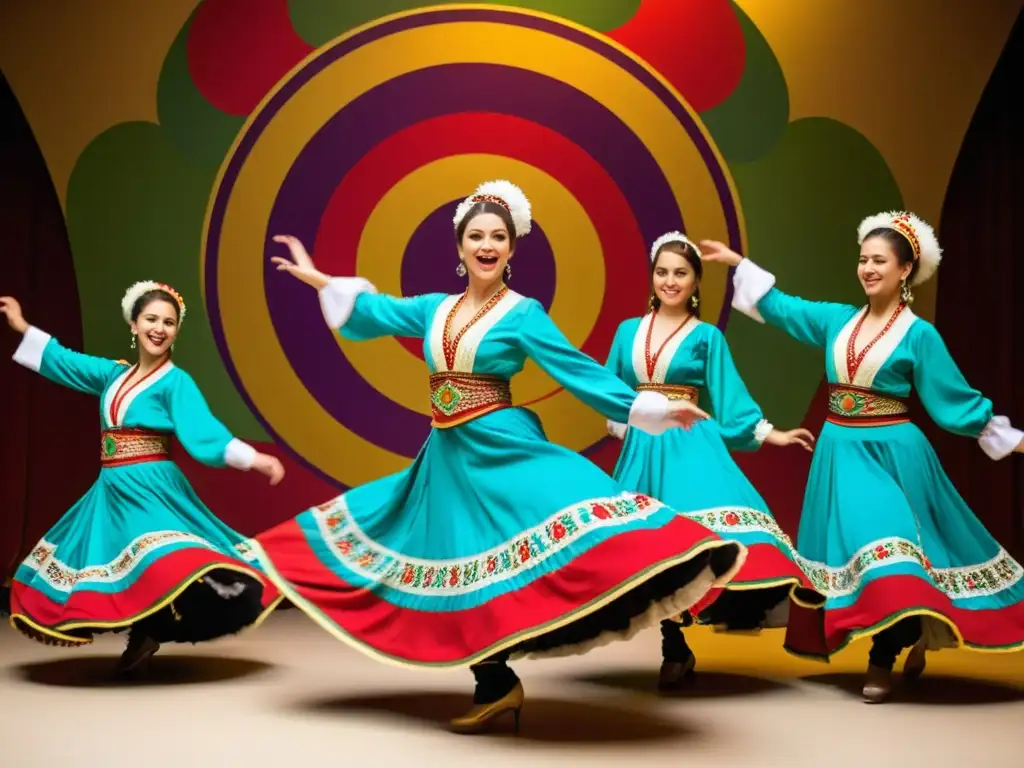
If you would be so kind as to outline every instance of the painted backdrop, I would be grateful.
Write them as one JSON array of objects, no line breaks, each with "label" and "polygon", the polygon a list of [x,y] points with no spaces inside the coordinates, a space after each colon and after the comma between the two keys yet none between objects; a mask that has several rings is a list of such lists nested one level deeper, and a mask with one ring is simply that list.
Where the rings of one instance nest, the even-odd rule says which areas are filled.
[{"label": "painted backdrop", "polygon": [[[429,427],[426,375],[418,345],[400,338],[351,345],[325,329],[312,292],[270,270],[273,233],[302,237],[326,272],[364,275],[386,292],[458,291],[451,219],[455,204],[482,179],[511,178],[531,196],[537,224],[514,258],[511,286],[542,301],[573,343],[603,361],[618,322],[643,311],[647,293],[647,247],[669,228],[726,241],[776,272],[787,290],[824,300],[857,301],[855,227],[868,212],[907,207],[937,224],[949,177],[972,113],[1019,10],[1019,2],[954,3],[878,0],[590,0],[525,0],[461,5],[393,0],[359,3],[336,0],[105,0],[47,13],[43,3],[7,5],[0,13],[0,65],[36,138],[65,215],[80,305],[84,351],[117,358],[130,353],[118,302],[126,286],[141,278],[170,282],[183,294],[190,312],[175,359],[193,374],[216,412],[240,438],[266,444],[289,461],[286,485],[268,493],[253,477],[183,465],[216,511],[245,532],[258,529],[352,485],[398,470],[414,456]],[[705,317],[724,328],[741,372],[770,419],[782,427],[802,423],[821,381],[821,353],[729,313],[727,272],[710,267],[702,289]],[[604,438],[603,421],[531,365],[513,384],[516,400],[537,410],[550,436],[610,468],[618,447]],[[791,521],[800,501],[803,456],[767,452],[744,460],[754,473],[792,486],[779,517]],[[935,280],[919,294],[915,312],[932,317]]]}]

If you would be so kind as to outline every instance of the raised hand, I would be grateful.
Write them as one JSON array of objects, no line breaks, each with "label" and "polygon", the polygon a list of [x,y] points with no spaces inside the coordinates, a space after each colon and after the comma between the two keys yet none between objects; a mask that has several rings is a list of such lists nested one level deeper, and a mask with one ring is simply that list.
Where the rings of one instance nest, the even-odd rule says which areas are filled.
[{"label": "raised hand", "polygon": [[286,245],[290,252],[291,259],[275,256],[270,259],[276,265],[278,270],[286,272],[312,287],[319,289],[327,285],[328,276],[316,269],[313,261],[303,244],[295,237],[288,235],[277,235],[272,238],[274,242]]},{"label": "raised hand", "polygon": [[668,414],[670,418],[683,428],[689,430],[696,422],[710,418],[709,414],[691,403],[689,400],[670,400]]},{"label": "raised hand", "polygon": [[252,465],[253,469],[269,478],[271,487],[277,485],[283,478],[285,474],[285,470],[280,460],[275,457],[268,454],[261,453],[257,453]]},{"label": "raised hand", "polygon": [[737,266],[742,261],[743,257],[721,242],[712,240],[702,240],[699,245],[701,250],[701,262],[719,262],[731,267]]},{"label": "raised hand", "polygon": [[0,313],[5,316],[10,327],[17,332],[23,334],[29,327],[23,316],[20,304],[17,300],[12,297],[0,297]]},{"label": "raised hand", "polygon": [[812,453],[815,440],[813,433],[806,429],[800,428],[787,431],[781,431],[773,429],[766,438],[765,442],[769,444],[782,447],[793,445],[798,445]]}]

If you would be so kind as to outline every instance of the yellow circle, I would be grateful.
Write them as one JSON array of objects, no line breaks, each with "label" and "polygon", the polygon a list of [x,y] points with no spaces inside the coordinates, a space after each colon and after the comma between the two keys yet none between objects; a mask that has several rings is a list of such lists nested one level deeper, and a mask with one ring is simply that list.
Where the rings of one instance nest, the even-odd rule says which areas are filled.
[{"label": "yellow circle", "polygon": [[[698,150],[669,108],[630,74],[596,52],[548,32],[493,22],[464,21],[402,30],[351,51],[302,86],[279,110],[244,160],[224,210],[218,248],[219,309],[232,360],[254,404],[283,440],[326,473],[352,486],[404,468],[409,460],[368,442],[335,421],[303,387],[280,347],[264,301],[252,300],[263,295],[263,265],[251,257],[267,250],[260,222],[267,222],[277,193],[310,134],[367,89],[406,73],[443,63],[477,63],[508,66],[543,73],[590,95],[622,120],[641,139],[663,171],[691,231],[728,242],[728,231],[716,186]],[[715,270],[704,277],[710,317],[719,311],[725,283],[725,270]],[[253,112],[216,180],[218,189],[241,140],[281,87],[287,87],[288,78]],[[672,87],[628,50],[579,26],[559,20],[563,24],[618,49],[644,67],[678,98]],[[593,414],[578,420],[572,435],[599,434],[600,418]],[[545,419],[555,407],[573,399],[559,396],[540,403],[536,409]],[[373,26],[393,21],[394,16],[353,31],[338,43]],[[292,75],[326,52],[317,51],[294,69]],[[260,348],[250,343],[254,335],[269,342]],[[567,437],[549,429],[550,437],[559,442]],[[725,165],[708,139],[724,173]],[[522,13],[554,20],[545,14]]]}]

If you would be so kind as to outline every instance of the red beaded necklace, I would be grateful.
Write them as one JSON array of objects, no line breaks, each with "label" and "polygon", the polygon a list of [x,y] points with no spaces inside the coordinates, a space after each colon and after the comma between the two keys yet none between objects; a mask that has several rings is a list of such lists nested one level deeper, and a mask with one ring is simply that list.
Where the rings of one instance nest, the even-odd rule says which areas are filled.
[{"label": "red beaded necklace", "polygon": [[876,336],[857,355],[855,343],[862,326],[870,310],[866,308],[854,328],[847,344],[847,367],[849,381],[854,381],[856,374],[866,355],[870,350],[891,328],[906,306],[905,304],[900,303],[886,324]]},{"label": "red beaded necklace", "polygon": [[459,298],[446,317],[442,343],[443,351],[448,371],[454,368],[456,355],[459,343],[466,332],[499,302],[509,290],[507,285],[503,285],[500,289],[494,293],[467,324],[452,338],[451,333],[451,326],[460,308],[466,300],[467,294],[465,293]]},{"label": "red beaded necklace", "polygon": [[648,379],[652,378],[659,358],[669,341],[685,327],[688,322],[692,319],[693,315],[689,313],[686,317],[675,330],[666,337],[657,351],[652,358],[651,351],[651,341],[653,329],[657,315],[657,310],[655,309],[652,314],[651,320],[647,330],[645,348],[645,361]]}]

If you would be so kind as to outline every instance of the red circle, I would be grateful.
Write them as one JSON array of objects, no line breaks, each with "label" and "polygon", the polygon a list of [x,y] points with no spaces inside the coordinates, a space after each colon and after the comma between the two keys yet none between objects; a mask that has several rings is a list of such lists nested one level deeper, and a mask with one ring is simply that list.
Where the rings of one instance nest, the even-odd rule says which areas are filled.
[{"label": "red circle", "polygon": [[738,86],[745,68],[745,42],[737,14],[729,0],[701,0],[697,2],[681,2],[677,0],[644,0],[634,16],[607,35],[627,47],[642,58],[675,87],[696,112],[701,112],[721,104]]},{"label": "red circle", "polygon": [[[386,138],[366,154],[339,183],[323,213],[314,245],[318,263],[328,274],[355,275],[356,255],[365,222],[387,192],[412,170],[445,157],[462,154],[492,153],[525,162],[548,173],[576,198],[593,223],[604,253],[607,285],[597,319],[581,350],[601,360],[609,349],[619,322],[636,313],[624,310],[620,296],[636,296],[639,307],[648,289],[648,278],[640,263],[647,250],[639,226],[627,201],[606,170],[581,148],[551,129],[522,118],[491,113],[461,113],[424,120]],[[402,340],[407,349],[422,358],[422,342]]]},{"label": "red circle", "polygon": [[211,105],[231,115],[246,116],[256,107],[269,90],[314,49],[299,37],[291,24],[287,0],[205,0],[196,10],[190,24],[186,47],[189,73],[197,89]]}]

